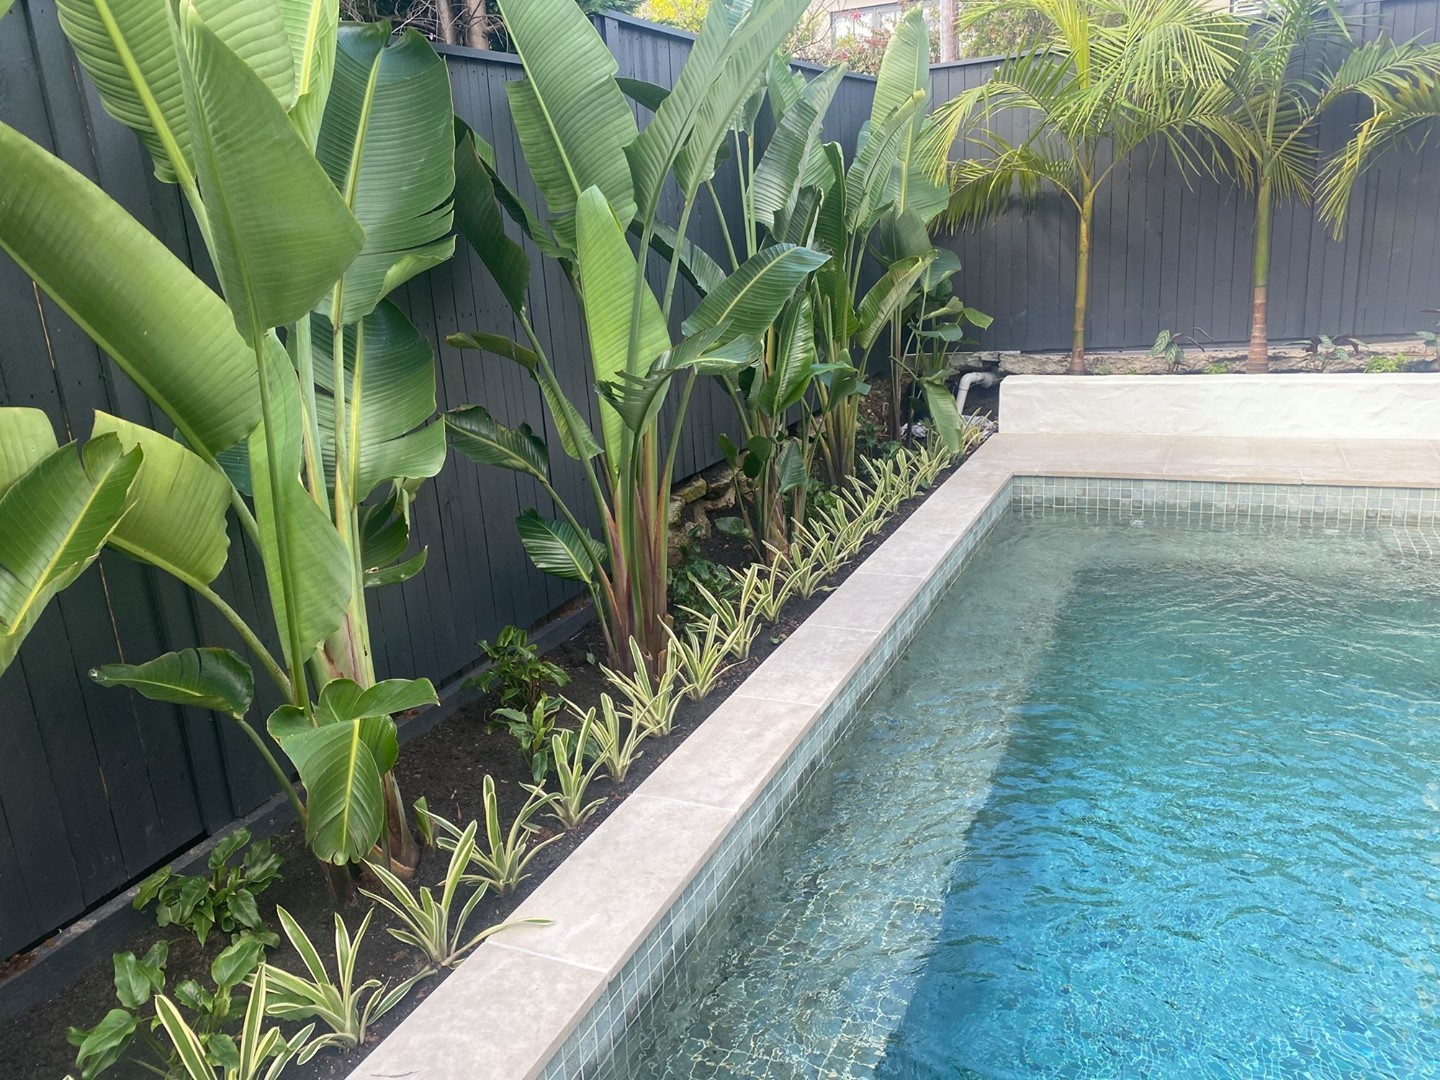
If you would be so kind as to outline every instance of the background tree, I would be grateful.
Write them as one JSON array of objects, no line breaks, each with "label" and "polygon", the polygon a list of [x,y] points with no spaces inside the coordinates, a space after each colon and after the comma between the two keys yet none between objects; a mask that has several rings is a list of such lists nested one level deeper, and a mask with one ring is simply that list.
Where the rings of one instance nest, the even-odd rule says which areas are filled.
[{"label": "background tree", "polygon": [[[979,128],[970,138],[982,154],[948,164],[952,191],[948,214],[951,226],[972,227],[1006,210],[1016,196],[1031,205],[1047,186],[1065,197],[1078,212],[1071,374],[1083,374],[1085,325],[1095,196],[1117,166],[1142,146],[1163,142],[1187,168],[1203,160],[1191,138],[1197,125],[1223,116],[1229,98],[1222,84],[1234,68],[1244,44],[1243,24],[1228,14],[1206,8],[1197,0],[1025,0],[979,4],[961,17],[961,32],[1000,11],[1027,11],[1039,17],[1044,29],[1029,50],[1003,63],[988,82],[958,96],[937,111],[927,153],[936,174],[944,174],[950,149],[964,132]],[[1028,124],[1023,138],[1008,141],[991,126],[1004,110]]]},{"label": "background tree", "polygon": [[[1228,114],[1204,120],[1207,128],[1226,147],[1225,164],[1256,199],[1252,264],[1252,317],[1246,372],[1261,373],[1268,371],[1268,283],[1275,204],[1289,201],[1312,202],[1322,184],[1321,213],[1339,236],[1354,183],[1378,153],[1440,112],[1440,45],[1394,42],[1383,35],[1357,45],[1355,30],[1331,0],[1271,0],[1250,20],[1247,46],[1228,80],[1234,99]],[[1316,137],[1322,115],[1349,95],[1361,95],[1370,104],[1371,116],[1331,161],[1323,161]]]},{"label": "background tree", "polygon": [[1021,7],[1007,5],[1002,7],[992,6],[966,23],[964,31],[957,34],[957,57],[1009,56],[1021,53],[1032,47],[1045,30],[1045,20],[1038,12]]}]

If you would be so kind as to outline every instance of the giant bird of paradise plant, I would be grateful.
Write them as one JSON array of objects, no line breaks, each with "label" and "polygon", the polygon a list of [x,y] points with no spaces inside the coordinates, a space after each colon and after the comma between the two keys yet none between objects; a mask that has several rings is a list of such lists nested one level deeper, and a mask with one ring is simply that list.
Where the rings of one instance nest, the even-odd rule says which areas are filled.
[{"label": "giant bird of paradise plant", "polygon": [[[654,114],[640,129],[616,77],[616,61],[573,0],[509,0],[501,5],[527,77],[506,85],[525,159],[545,203],[546,216],[523,204],[499,177],[490,147],[461,125],[457,137],[457,219],[517,316],[524,342],[482,332],[456,333],[449,341],[518,362],[538,384],[563,450],[579,467],[601,537],[586,532],[586,507],[568,505],[554,486],[549,448],[528,426],[504,428],[479,404],[446,415],[453,446],[479,462],[524,472],[545,488],[561,516],[553,520],[528,510],[518,521],[524,547],[541,570],[584,583],[590,590],[614,666],[630,669],[632,638],[647,664],[663,664],[668,584],[668,501],[684,414],[698,374],[738,370],[755,362],[761,336],[824,255],[797,244],[777,243],[738,264],[728,276],[687,238],[692,219],[735,119],[761,88],[770,61],[804,6],[804,0],[761,0],[749,5],[715,3],[672,89],[648,100]],[[530,320],[528,250],[505,233],[503,212],[542,255],[559,261],[579,298],[587,331],[595,400],[568,399],[550,356]],[[701,286],[706,297],[672,334],[679,275]],[[663,434],[659,417],[674,381],[682,383],[677,415]],[[661,218],[661,196],[673,182],[680,206],[673,224]],[[646,278],[652,255],[665,261],[663,290],[658,297]],[[598,437],[585,416],[599,414]]]},{"label": "giant bird of paradise plant", "polygon": [[[304,782],[304,800],[249,719],[255,683],[250,664],[230,648],[189,648],[140,664],[101,667],[98,681],[231,716],[252,739],[292,801],[316,856],[339,868],[382,851],[403,868],[417,856],[391,770],[398,751],[392,714],[436,700],[428,679],[375,681],[363,590],[416,573],[424,554],[407,560],[409,499],[444,462],[443,427],[434,423],[435,377],[432,351],[385,294],[408,277],[450,256],[453,167],[449,81],[443,62],[414,31],[392,36],[387,26],[341,24],[333,0],[59,0],[61,23],[109,113],[135,131],[151,154],[158,178],[179,185],[204,238],[221,288],[218,295],[100,189],[35,143],[0,123],[0,245],[126,372],[174,426],[172,434],[101,413],[85,443],[58,445],[47,417],[33,409],[0,408],[0,671],[8,667],[44,606],[109,547],[171,574],[221,614],[286,702],[267,723]],[[229,554],[231,515],[263,563],[273,625],[247,624],[215,586]],[[343,868],[331,880],[348,890]]]}]

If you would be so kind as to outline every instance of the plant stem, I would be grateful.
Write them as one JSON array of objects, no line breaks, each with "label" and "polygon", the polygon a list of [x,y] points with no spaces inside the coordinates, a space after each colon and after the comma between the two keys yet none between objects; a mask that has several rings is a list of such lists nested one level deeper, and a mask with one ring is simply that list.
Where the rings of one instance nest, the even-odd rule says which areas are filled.
[{"label": "plant stem", "polygon": [[226,619],[287,699],[294,700],[292,683],[279,664],[245,621],[223,598],[206,584],[196,579],[180,578],[186,585],[209,603]]},{"label": "plant stem", "polygon": [[1071,360],[1069,373],[1073,375],[1085,375],[1085,329],[1088,300],[1089,272],[1092,237],[1094,191],[1086,192],[1080,206],[1076,262],[1076,275]]},{"label": "plant stem", "polygon": [[306,826],[308,822],[307,811],[294,786],[259,734],[251,724],[242,718],[235,718],[238,725],[260,752],[267,765],[279,781],[285,794],[302,826]]},{"label": "plant stem", "polygon": [[1262,374],[1268,372],[1268,281],[1271,253],[1273,193],[1268,177],[1258,184],[1254,236],[1254,245],[1252,271],[1252,316],[1250,337],[1245,372]]}]

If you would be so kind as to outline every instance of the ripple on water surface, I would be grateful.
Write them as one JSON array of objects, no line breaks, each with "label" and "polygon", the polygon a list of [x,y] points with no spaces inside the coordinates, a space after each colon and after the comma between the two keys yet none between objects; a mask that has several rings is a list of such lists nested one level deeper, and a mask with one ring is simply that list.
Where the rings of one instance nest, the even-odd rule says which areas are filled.
[{"label": "ripple on water surface", "polygon": [[1006,519],[867,706],[655,1003],[628,1031],[606,1071],[613,1078],[790,1077],[1154,1077],[1440,1077],[1436,915],[1440,908],[1440,563],[1401,556],[1383,538]]}]

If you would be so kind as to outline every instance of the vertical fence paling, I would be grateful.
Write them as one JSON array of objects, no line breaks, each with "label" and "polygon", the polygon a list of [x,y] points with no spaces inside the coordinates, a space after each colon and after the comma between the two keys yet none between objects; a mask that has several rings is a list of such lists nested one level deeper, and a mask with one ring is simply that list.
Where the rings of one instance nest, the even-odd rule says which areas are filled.
[{"label": "vertical fence paling", "polygon": [[[123,658],[133,662],[201,641],[227,645],[228,632],[177,586],[145,567],[109,554],[53,606],[0,684],[0,958],[46,936],[179,850],[260,804],[272,791],[267,772],[232,727],[195,713],[93,686],[86,674],[93,665]],[[427,569],[408,584],[369,595],[380,675],[447,680],[474,661],[474,642],[508,623],[531,624],[576,594],[569,584],[538,574],[525,556],[512,522],[523,507],[546,504],[543,492],[521,475],[457,460],[425,488],[415,510],[418,538],[430,549]],[[1199,327],[1221,341],[1243,341],[1248,323],[1249,214],[1245,197],[1223,182],[1186,180],[1161,155],[1123,167],[1098,206],[1090,340],[1096,348],[1147,346],[1161,327]],[[1278,215],[1271,326],[1277,339],[1318,333],[1395,334],[1418,328],[1418,308],[1440,306],[1440,145],[1396,156],[1364,180],[1346,241],[1332,244],[1303,207]],[[106,115],[76,67],[49,3],[24,0],[0,23],[0,119],[35,139],[97,182],[203,275],[207,262],[175,190],[155,182],[139,142]],[[141,394],[11,262],[0,255],[0,404],[41,407],[60,431],[85,436],[95,408],[154,423],[157,418]],[[961,256],[964,299],[997,317],[983,344],[1011,350],[1067,347],[1075,225],[1058,201],[1048,198],[1033,215],[944,240]],[[559,446],[534,384],[512,363],[445,345],[445,334],[475,327],[516,337],[514,318],[487,273],[462,243],[456,260],[407,284],[396,298],[437,351],[440,408],[483,402],[503,423],[543,426],[550,445]],[[541,201],[523,168],[503,84],[522,75],[515,57],[443,46],[461,118],[496,146],[501,173],[537,208]],[[533,319],[573,398],[597,425],[580,313],[561,273],[531,250]],[[690,36],[613,14],[595,19],[623,74],[670,86],[690,46]],[[707,385],[692,402],[678,473],[685,476],[718,460],[716,438],[732,421],[725,397]],[[826,133],[852,152],[874,95],[872,78],[846,77],[826,118]],[[245,615],[264,604],[263,572],[236,535],[221,587]],[[1398,37],[1437,34],[1440,0],[1387,0],[1380,9]],[[936,66],[932,82],[937,103],[989,76],[995,60]],[[555,484],[577,506],[588,506],[574,463],[556,453]],[[724,253],[715,221],[701,217],[694,238],[718,257]],[[1343,138],[1348,118],[1336,115],[1322,136],[1328,146]],[[729,213],[736,208],[733,182],[723,175],[718,186]]]}]

